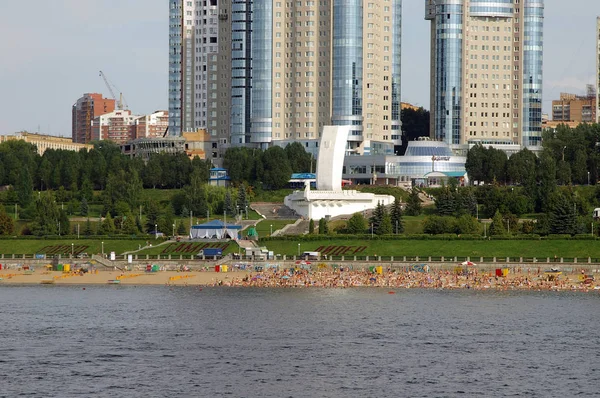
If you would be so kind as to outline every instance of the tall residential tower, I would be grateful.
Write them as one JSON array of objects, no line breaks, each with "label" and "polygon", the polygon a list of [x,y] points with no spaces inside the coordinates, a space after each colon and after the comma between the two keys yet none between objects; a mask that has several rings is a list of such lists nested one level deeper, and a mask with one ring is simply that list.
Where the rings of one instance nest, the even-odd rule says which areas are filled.
[{"label": "tall residential tower", "polygon": [[600,16],[597,17],[596,38],[596,96],[596,123],[600,123]]},{"label": "tall residential tower", "polygon": [[183,132],[193,131],[207,128],[208,114],[208,89],[211,84],[217,84],[210,75],[209,64],[216,61],[218,41],[218,11],[217,0],[169,0],[169,135],[179,135]]},{"label": "tall residential tower", "polygon": [[544,0],[426,0],[426,19],[431,21],[431,138],[442,140],[455,147],[475,141],[501,144],[512,143],[534,148],[541,146],[543,22]]},{"label": "tall residential tower", "polygon": [[[317,141],[324,125],[351,125],[352,129],[348,142],[348,151],[352,153],[371,153],[382,148],[390,153],[401,144],[400,99],[401,27],[401,0],[309,0],[293,1],[271,0],[229,0],[200,1],[171,0],[169,111],[171,118],[170,134],[176,134],[189,128],[205,127],[223,145],[249,145],[260,148],[295,141]],[[193,114],[188,113],[190,97],[195,101]],[[210,43],[200,51],[195,47],[204,42]],[[199,19],[195,16],[199,10],[203,16]]]}]

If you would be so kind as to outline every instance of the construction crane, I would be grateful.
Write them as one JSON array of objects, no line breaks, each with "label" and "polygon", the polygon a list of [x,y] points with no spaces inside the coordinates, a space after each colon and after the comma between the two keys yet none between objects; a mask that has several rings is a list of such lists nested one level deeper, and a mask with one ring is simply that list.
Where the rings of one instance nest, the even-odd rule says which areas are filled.
[{"label": "construction crane", "polygon": [[117,100],[116,96],[112,88],[118,89],[117,87],[110,83],[104,73],[100,70],[99,75],[103,78],[104,82],[110,93],[112,97],[116,102],[118,111],[119,110],[125,109],[129,109],[124,99],[122,92],[119,93],[119,100]]}]

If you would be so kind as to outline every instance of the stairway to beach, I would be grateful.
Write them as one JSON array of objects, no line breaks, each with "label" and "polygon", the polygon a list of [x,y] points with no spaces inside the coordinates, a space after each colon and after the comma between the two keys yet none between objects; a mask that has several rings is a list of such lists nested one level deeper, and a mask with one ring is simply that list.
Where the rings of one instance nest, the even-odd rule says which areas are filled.
[{"label": "stairway to beach", "polygon": [[262,215],[267,219],[283,219],[287,220],[292,219],[299,219],[300,217],[297,213],[288,207],[281,203],[265,202],[256,202],[251,204],[251,208],[257,212]]}]

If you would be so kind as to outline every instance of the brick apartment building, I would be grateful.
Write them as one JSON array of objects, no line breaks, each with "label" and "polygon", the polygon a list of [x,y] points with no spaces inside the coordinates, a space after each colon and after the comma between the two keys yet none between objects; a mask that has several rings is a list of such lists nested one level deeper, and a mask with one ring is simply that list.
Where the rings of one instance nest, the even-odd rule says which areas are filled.
[{"label": "brick apartment building", "polygon": [[151,114],[142,116],[135,120],[134,133],[132,139],[147,138],[160,138],[164,135],[169,124],[169,116],[168,111],[156,111]]},{"label": "brick apartment building", "polygon": [[132,115],[131,110],[117,110],[104,114],[94,118],[92,128],[92,140],[102,141],[103,140],[109,140],[119,144],[123,144],[133,139],[135,131],[135,121],[141,117],[139,115]]},{"label": "brick apartment building", "polygon": [[102,94],[94,93],[86,93],[81,96],[72,107],[72,140],[76,143],[89,143],[92,139],[92,121],[97,117],[103,114],[109,113],[115,111],[115,99],[102,98]]},{"label": "brick apartment building", "polygon": [[564,93],[560,93],[560,100],[552,100],[552,121],[557,122],[595,123],[596,119],[596,95],[594,87],[589,86],[587,95],[583,96],[574,94]]}]

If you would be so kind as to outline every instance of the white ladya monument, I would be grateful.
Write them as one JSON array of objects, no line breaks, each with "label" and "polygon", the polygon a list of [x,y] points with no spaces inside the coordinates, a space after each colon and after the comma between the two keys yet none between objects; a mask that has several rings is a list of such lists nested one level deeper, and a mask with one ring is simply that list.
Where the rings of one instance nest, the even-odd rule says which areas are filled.
[{"label": "white ladya monument", "polygon": [[378,195],[370,193],[362,193],[355,190],[342,190],[342,173],[346,147],[350,126],[325,126],[320,140],[316,174],[316,190],[310,190],[310,183],[306,183],[304,191],[295,191],[290,195],[286,196],[284,200],[285,205],[292,209],[304,218],[318,220],[322,218],[334,217],[342,215],[349,215],[375,208],[379,201],[387,206],[393,203],[395,198],[390,195]]}]

